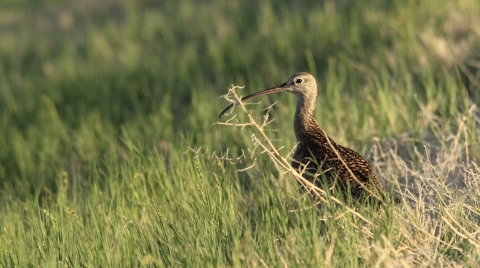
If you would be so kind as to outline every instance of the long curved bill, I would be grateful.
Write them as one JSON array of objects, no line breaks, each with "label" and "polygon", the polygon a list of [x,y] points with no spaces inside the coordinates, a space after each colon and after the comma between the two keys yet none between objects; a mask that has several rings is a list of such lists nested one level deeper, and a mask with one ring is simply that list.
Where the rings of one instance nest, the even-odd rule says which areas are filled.
[{"label": "long curved bill", "polygon": [[[288,87],[286,82],[284,84],[271,88],[243,97],[241,100],[242,101],[256,97],[270,94],[274,93],[287,91],[289,89],[289,85]],[[233,103],[226,108],[220,113],[219,118],[235,105],[240,103],[236,102],[234,103]]]}]

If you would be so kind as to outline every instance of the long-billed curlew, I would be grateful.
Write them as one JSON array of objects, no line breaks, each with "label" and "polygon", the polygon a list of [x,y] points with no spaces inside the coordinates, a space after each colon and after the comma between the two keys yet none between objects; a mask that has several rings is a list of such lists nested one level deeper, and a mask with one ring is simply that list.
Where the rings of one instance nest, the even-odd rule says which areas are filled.
[{"label": "long-billed curlew", "polygon": [[[241,101],[259,96],[286,91],[295,94],[297,99],[294,120],[294,130],[298,144],[293,157],[292,167],[298,171],[303,172],[303,177],[321,188],[325,185],[332,186],[337,182],[343,192],[349,189],[352,197],[356,200],[364,200],[365,197],[384,192],[379,183],[377,178],[370,165],[359,153],[336,143],[320,128],[315,119],[317,88],[315,77],[308,73],[302,72],[292,75],[284,84],[252,94],[242,98]],[[230,104],[220,115],[220,117],[235,104]]]}]

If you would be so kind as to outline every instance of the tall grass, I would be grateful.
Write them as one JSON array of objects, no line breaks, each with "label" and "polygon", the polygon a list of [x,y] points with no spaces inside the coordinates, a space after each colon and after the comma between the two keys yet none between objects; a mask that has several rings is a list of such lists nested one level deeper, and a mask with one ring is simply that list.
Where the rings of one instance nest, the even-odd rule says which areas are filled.
[{"label": "tall grass", "polygon": [[[479,218],[479,89],[480,5],[475,1],[301,1],[101,1],[5,1],[0,4],[0,249],[0,267],[55,266],[317,266],[477,266],[480,253]],[[369,159],[379,176],[404,199],[404,204],[387,206],[381,214],[362,208],[354,213],[343,206],[329,204],[316,209],[314,201],[298,192],[294,176],[275,166],[271,158],[254,149],[252,127],[236,128],[216,124],[219,111],[228,103],[216,96],[226,94],[231,84],[246,86],[236,94],[243,95],[279,84],[296,71],[309,71],[319,79],[317,118],[323,129],[338,142],[356,149]],[[296,144],[292,128],[294,97],[286,94],[261,99],[265,104],[246,106],[255,122],[262,122],[265,112],[261,110],[278,101],[268,113],[273,122],[263,130],[284,158]],[[201,157],[189,151],[189,147],[202,154],[235,157],[243,154],[257,158],[231,161]],[[250,122],[248,115],[236,109],[238,122]]]}]

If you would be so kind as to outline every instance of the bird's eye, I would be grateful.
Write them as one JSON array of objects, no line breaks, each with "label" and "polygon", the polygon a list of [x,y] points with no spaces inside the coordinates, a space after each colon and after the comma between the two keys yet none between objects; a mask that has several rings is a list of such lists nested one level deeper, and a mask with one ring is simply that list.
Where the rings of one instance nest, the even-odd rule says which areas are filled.
[{"label": "bird's eye", "polygon": [[296,78],[295,83],[299,84],[303,82],[303,80],[301,79],[297,79]]}]

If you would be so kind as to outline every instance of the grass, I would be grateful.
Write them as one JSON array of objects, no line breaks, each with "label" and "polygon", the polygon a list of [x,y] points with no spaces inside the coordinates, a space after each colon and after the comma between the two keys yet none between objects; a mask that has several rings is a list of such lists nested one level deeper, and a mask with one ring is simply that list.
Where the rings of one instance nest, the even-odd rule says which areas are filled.
[{"label": "grass", "polygon": [[[480,5],[475,1],[301,1],[203,1],[76,1],[3,1],[0,7],[0,234],[0,267],[62,266],[77,267],[160,266],[337,266],[341,267],[404,266],[477,266],[480,253],[480,213],[479,116]],[[216,124],[219,112],[229,103],[217,97],[227,93],[231,84],[246,86],[235,93],[243,95],[283,83],[292,73],[304,70],[316,75],[319,85],[317,118],[323,129],[339,143],[354,148],[368,158],[384,184],[396,190],[405,203],[387,206],[380,214],[364,207],[353,213],[348,207],[328,202],[318,208],[297,190],[295,177],[258,148],[258,142],[267,143],[263,133],[279,151],[278,157],[286,157],[296,143],[292,129],[295,97],[285,93],[260,100],[266,103],[247,107],[252,117],[235,108],[237,123],[262,122],[265,108],[277,101],[268,114],[272,122],[260,130],[250,125],[240,128]],[[231,161],[210,157],[214,154],[236,158],[244,152],[247,158]],[[188,148],[208,157],[200,157]]]}]

